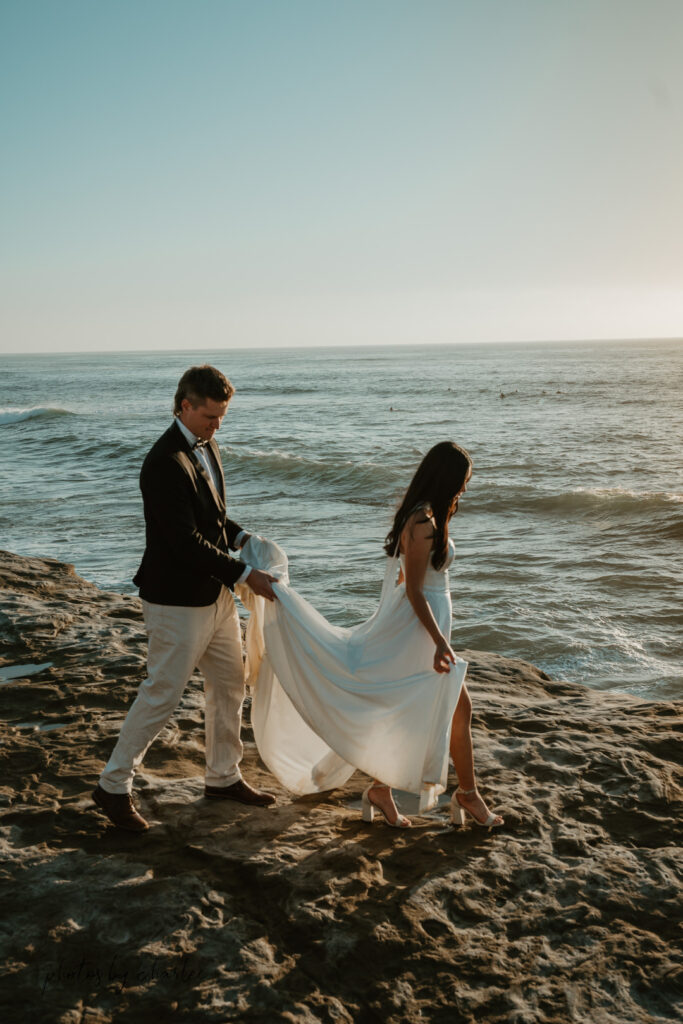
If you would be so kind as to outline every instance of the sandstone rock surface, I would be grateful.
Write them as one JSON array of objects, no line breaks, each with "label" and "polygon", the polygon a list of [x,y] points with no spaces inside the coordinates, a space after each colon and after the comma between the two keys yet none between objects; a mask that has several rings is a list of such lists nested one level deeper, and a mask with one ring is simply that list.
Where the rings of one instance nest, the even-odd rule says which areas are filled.
[{"label": "sandstone rock surface", "polygon": [[683,1019],[681,935],[680,703],[653,703],[552,680],[525,662],[468,650],[478,772],[488,801],[505,814],[506,828],[490,833],[473,825],[451,828],[443,811],[419,819],[405,832],[360,822],[359,796],[365,780],[357,774],[343,790],[295,800],[272,781],[260,763],[246,715],[244,777],[277,793],[278,805],[267,810],[209,803],[203,799],[203,700],[200,679],[193,679],[174,718],[151,748],[136,783],[136,800],[153,827],[143,837],[118,832],[94,809],[89,796],[144,672],[145,638],[138,599],[99,590],[63,563],[0,552],[0,696],[3,708],[0,753],[1,947],[0,1018],[9,1024],[30,1021],[94,1024],[160,1021],[320,1024],[475,1024],[655,1024]]}]

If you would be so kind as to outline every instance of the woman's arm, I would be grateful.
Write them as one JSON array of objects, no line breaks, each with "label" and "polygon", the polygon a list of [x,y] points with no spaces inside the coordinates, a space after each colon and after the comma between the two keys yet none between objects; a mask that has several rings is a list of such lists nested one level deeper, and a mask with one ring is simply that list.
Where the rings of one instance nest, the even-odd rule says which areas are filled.
[{"label": "woman's arm", "polygon": [[434,667],[437,672],[449,672],[449,662],[455,663],[455,656],[448,641],[441,632],[423,592],[424,579],[432,551],[434,535],[434,524],[432,519],[418,521],[419,512],[411,516],[403,530],[401,540],[405,564],[405,584],[406,594],[419,620],[427,630],[435,644]]}]

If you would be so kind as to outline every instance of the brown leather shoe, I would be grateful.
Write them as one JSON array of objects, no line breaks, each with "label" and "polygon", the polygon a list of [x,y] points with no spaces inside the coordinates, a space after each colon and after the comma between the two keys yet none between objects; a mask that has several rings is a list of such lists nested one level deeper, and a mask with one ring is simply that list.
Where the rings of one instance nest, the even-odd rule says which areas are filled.
[{"label": "brown leather shoe", "polygon": [[106,791],[98,784],[92,794],[92,798],[95,803],[108,817],[113,824],[123,829],[134,832],[143,832],[149,828],[148,822],[137,811],[130,794],[112,794]]},{"label": "brown leather shoe", "polygon": [[235,801],[245,804],[259,806],[266,806],[274,804],[276,800],[274,795],[266,792],[257,790],[248,785],[243,779],[227,787],[215,787],[206,785],[204,793],[206,798],[215,799],[223,799]]}]

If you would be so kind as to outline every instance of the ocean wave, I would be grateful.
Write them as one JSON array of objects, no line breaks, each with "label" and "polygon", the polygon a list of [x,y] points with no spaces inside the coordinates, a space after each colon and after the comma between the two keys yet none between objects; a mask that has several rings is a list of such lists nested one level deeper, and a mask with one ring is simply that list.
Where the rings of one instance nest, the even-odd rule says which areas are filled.
[{"label": "ocean wave", "polygon": [[481,493],[481,501],[478,494],[476,504],[478,508],[490,506],[499,511],[505,507],[513,509],[525,509],[536,512],[604,515],[642,513],[646,511],[650,514],[660,511],[683,514],[683,494],[666,491],[632,490],[620,487],[608,488],[576,488],[569,491],[554,492],[494,484]]},{"label": "ocean wave", "polygon": [[620,487],[610,488],[584,488],[580,487],[563,494],[541,497],[536,502],[537,507],[553,509],[557,508],[593,511],[600,513],[623,512],[641,512],[646,506],[649,512],[661,508],[671,510],[678,506],[683,512],[683,494],[661,491],[632,490]]},{"label": "ocean wave", "polygon": [[55,417],[77,415],[70,410],[59,407],[42,407],[20,408],[0,408],[0,425],[7,425],[35,418],[51,418]]},{"label": "ocean wave", "polygon": [[[598,520],[643,517],[652,529],[669,536],[679,536],[683,526],[683,494],[666,491],[633,490],[621,487],[581,487],[555,492],[547,488],[531,486],[523,487],[493,481],[462,500],[462,513],[500,513],[503,509],[539,516],[583,517]],[[372,506],[394,500],[406,485],[406,475],[402,468],[377,460],[355,461],[333,456],[323,459],[276,449],[268,450],[240,448],[226,446],[222,448],[226,462],[240,465],[239,473],[242,481],[256,476],[260,481],[281,486],[284,493],[297,492],[305,501],[308,496],[321,497],[326,491],[337,500],[365,503]]]},{"label": "ocean wave", "polygon": [[303,500],[311,493],[318,494],[317,488],[324,486],[334,491],[336,496],[342,499],[352,500],[360,495],[364,496],[368,504],[375,504],[377,499],[384,500],[387,485],[394,490],[398,479],[396,472],[379,463],[329,459],[321,460],[285,452],[276,449],[269,451],[227,448],[224,451],[227,460],[243,464],[246,472],[257,474],[261,480],[276,480],[291,485],[295,483],[304,485],[300,490]]}]

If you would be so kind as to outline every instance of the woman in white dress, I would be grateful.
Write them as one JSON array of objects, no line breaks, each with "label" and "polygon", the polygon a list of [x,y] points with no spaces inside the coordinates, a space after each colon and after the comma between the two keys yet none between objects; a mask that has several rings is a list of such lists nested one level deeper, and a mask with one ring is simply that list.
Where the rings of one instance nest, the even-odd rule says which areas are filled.
[{"label": "woman in white dress", "polygon": [[388,556],[380,604],[370,619],[350,628],[332,625],[289,585],[286,554],[274,543],[252,535],[242,549],[241,558],[280,579],[272,585],[278,600],[265,602],[243,587],[237,591],[252,612],[247,629],[247,681],[253,692],[251,719],[260,756],[272,772],[292,793],[303,794],[325,791],[343,785],[357,768],[376,780],[363,794],[363,818],[371,821],[377,809],[391,827],[409,827],[410,821],[398,813],[390,787],[420,794],[419,811],[430,809],[447,787],[449,746],[460,785],[451,802],[452,820],[463,823],[465,810],[481,825],[498,826],[503,818],[490,812],[476,788],[470,727],[471,703],[464,682],[467,665],[450,647],[451,612],[448,567],[455,553],[447,528],[473,470],[468,452],[449,441],[436,445],[423,459],[397,512],[384,548]]},{"label": "woman in white dress", "polygon": [[[401,564],[399,582],[418,619],[434,643],[433,669],[439,673],[448,673],[457,660],[450,644],[451,606],[447,580],[447,570],[454,557],[454,546],[449,537],[449,524],[458,507],[459,498],[465,492],[472,473],[472,461],[466,450],[450,441],[438,443],[429,451],[418,468],[395,515],[393,526],[386,539],[385,550],[389,556],[399,553]],[[467,688],[463,683],[451,724],[450,751],[459,783],[452,802],[452,818],[463,823],[463,811],[468,812],[478,824],[495,827],[503,824],[503,818],[489,811],[476,786],[471,728],[472,704]],[[364,816],[372,821],[372,808],[379,809],[389,824],[395,827],[408,827],[411,821],[398,813],[390,787],[376,780],[363,794]]]}]

